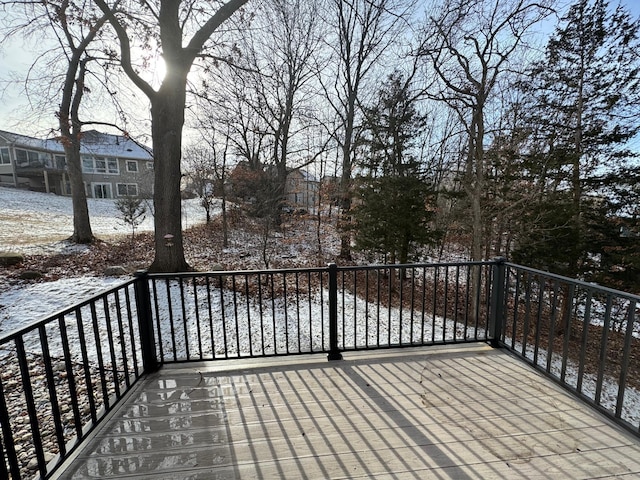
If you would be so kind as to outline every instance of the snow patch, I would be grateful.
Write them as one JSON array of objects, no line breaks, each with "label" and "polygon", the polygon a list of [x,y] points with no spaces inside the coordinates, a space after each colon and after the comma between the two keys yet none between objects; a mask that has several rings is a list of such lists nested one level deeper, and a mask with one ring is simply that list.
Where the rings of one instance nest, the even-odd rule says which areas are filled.
[{"label": "snow patch", "polygon": [[[5,187],[0,187],[0,203],[3,207],[0,211],[0,250],[18,251],[27,254],[74,253],[76,248],[64,241],[73,234],[73,219],[72,198],[68,197]],[[127,235],[131,233],[130,227],[121,219],[122,215],[118,210],[114,199],[95,199],[91,198],[87,200],[92,230],[97,237],[107,237],[115,235]],[[199,198],[183,200],[183,229],[205,222],[206,218],[204,209],[200,205]],[[137,232],[154,230],[151,200],[149,202],[145,219],[136,229]]]}]

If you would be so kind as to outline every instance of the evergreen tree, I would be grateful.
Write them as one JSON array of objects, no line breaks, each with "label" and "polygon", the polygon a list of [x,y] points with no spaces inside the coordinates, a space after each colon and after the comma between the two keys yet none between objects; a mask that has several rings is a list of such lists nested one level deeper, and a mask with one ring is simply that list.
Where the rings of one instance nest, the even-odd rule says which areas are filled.
[{"label": "evergreen tree", "polygon": [[640,166],[636,165],[614,171],[596,179],[597,183],[606,193],[590,206],[593,213],[585,214],[589,235],[586,242],[590,245],[591,258],[596,260],[592,266],[592,273],[590,279],[611,287],[634,293],[640,293]]},{"label": "evergreen tree", "polygon": [[363,153],[360,163],[362,173],[357,180],[358,201],[354,211],[354,223],[356,248],[388,256],[392,262],[406,263],[417,246],[431,243],[435,238],[435,233],[429,227],[434,212],[429,208],[433,192],[423,177],[420,163],[415,153],[416,141],[425,127],[425,116],[417,111],[415,98],[410,97],[410,81],[396,72],[391,74],[378,93],[378,99],[373,107],[365,109],[365,135],[362,143]]},{"label": "evergreen tree", "polygon": [[[555,265],[560,273],[576,275],[592,270],[594,223],[588,216],[594,213],[590,199],[604,196],[603,184],[597,180],[606,172],[622,166],[633,157],[626,147],[627,143],[639,130],[637,107],[639,98],[638,25],[621,6],[611,11],[606,0],[580,0],[571,6],[547,44],[545,58],[533,67],[526,89],[532,99],[530,122],[543,149],[537,169],[545,175],[543,181],[545,196],[532,210],[529,223],[524,229],[514,259],[528,257],[529,262],[539,266]],[[548,232],[549,238],[545,239],[541,232]]]}]

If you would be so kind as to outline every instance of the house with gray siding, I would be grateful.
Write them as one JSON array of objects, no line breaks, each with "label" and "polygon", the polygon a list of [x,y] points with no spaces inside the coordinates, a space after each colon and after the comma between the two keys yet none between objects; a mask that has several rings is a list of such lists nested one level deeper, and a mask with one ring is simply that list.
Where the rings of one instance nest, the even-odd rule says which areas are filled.
[{"label": "house with gray siding", "polygon": [[[116,198],[128,196],[141,197],[151,197],[153,190],[153,158],[151,150],[124,136],[108,134],[93,130],[82,133],[81,146],[81,155],[83,178],[87,196],[91,198]],[[61,195],[71,195],[63,144],[57,139],[41,139],[4,131],[0,131],[0,186],[8,186]]]}]

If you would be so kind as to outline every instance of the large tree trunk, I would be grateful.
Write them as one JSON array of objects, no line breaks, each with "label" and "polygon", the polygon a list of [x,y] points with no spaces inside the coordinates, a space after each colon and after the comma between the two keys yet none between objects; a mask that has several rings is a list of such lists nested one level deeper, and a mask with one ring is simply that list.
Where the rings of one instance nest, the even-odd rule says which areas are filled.
[{"label": "large tree trunk", "polygon": [[71,240],[76,243],[85,244],[91,243],[94,239],[91,228],[86,195],[82,174],[79,139],[75,138],[72,145],[65,145],[64,149],[71,190],[73,213],[73,233]]},{"label": "large tree trunk", "polygon": [[[84,82],[88,57],[80,60],[85,48],[75,49],[69,63],[63,87],[63,94],[58,117],[64,151],[72,198],[73,218],[73,233],[70,241],[77,243],[86,244],[93,242],[94,238],[90,224],[85,187],[82,172],[82,164],[80,150],[81,146],[82,124],[79,117],[79,111],[85,88]],[[87,38],[86,42],[90,41],[92,36]]]},{"label": "large tree trunk", "polygon": [[143,23],[144,28],[137,32],[145,36],[155,27],[159,27],[159,36],[162,53],[167,73],[158,92],[144,80],[131,62],[132,52],[130,36],[136,30],[137,18],[125,15],[128,24],[121,22],[115,10],[120,10],[121,5],[111,8],[105,0],[94,0],[96,4],[104,14],[117,34],[120,45],[121,64],[126,74],[151,102],[152,132],[154,155],[155,183],[154,187],[155,257],[149,270],[168,272],[184,271],[190,269],[185,259],[181,221],[181,203],[180,192],[181,172],[180,168],[187,76],[196,57],[216,30],[248,0],[229,0],[221,5],[208,17],[206,9],[194,9],[202,26],[185,42],[184,27],[194,10],[188,9],[179,1],[160,1],[155,24]]},{"label": "large tree trunk", "polygon": [[184,257],[181,205],[181,167],[182,131],[184,123],[185,93],[186,72],[179,73],[174,70],[173,75],[166,78],[161,89],[153,99],[151,108],[154,161],[155,258],[149,270],[160,272],[175,272],[186,271],[190,269]]},{"label": "large tree trunk", "polygon": [[[484,103],[479,92],[476,97],[477,105],[472,114],[473,116],[469,133],[469,149],[466,168],[466,184],[465,189],[469,198],[471,209],[471,225],[472,239],[470,261],[479,261],[483,259],[485,240],[485,231],[483,220],[483,209],[482,201],[484,193],[484,126],[483,107]],[[471,293],[472,308],[471,319],[475,321],[480,310],[480,294],[482,278],[482,271],[480,266],[472,266],[471,271],[469,288]]]}]

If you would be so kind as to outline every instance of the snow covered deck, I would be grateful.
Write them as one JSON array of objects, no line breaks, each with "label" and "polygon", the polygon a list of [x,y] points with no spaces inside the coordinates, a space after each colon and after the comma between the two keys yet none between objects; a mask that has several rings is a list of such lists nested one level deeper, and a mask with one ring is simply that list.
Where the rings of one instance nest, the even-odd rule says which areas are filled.
[{"label": "snow covered deck", "polygon": [[219,479],[332,478],[498,479],[513,478],[637,478],[640,474],[640,442],[509,354],[482,344],[346,353],[343,361],[328,362],[324,355],[286,357],[164,366],[158,373],[143,378],[123,403],[104,422],[60,472],[59,478]]}]

